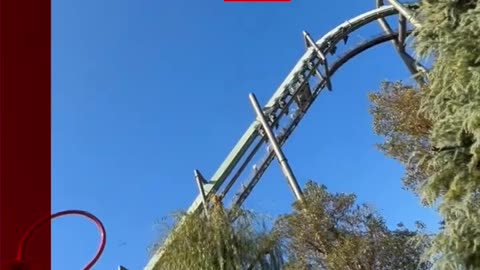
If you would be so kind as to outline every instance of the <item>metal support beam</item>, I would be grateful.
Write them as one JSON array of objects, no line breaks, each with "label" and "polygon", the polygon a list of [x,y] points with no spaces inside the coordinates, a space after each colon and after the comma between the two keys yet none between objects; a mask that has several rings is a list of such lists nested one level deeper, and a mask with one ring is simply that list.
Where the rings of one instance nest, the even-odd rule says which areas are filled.
[{"label": "metal support beam", "polygon": [[388,0],[388,1],[394,8],[398,10],[400,14],[401,14],[408,19],[409,22],[416,27],[421,27],[421,25],[414,17],[411,11],[399,2],[396,0]]},{"label": "metal support beam", "polygon": [[320,63],[324,65],[325,69],[325,76],[321,76],[323,75],[317,70],[315,70],[316,74],[323,78],[322,79],[326,80],[326,83],[327,89],[332,90],[332,86],[330,78],[330,74],[327,59],[326,57],[317,45],[306,31],[303,31],[304,38],[307,48],[312,47],[318,56],[321,62]]},{"label": "metal support beam", "polygon": [[405,16],[399,15],[399,30],[398,42],[401,50],[404,51],[405,51],[405,45],[406,33],[407,25]]},{"label": "metal support beam", "polygon": [[[405,41],[407,28],[406,19],[402,14],[399,14],[399,30],[398,38],[391,41],[406,66],[415,79],[419,85],[423,85],[426,83],[420,75],[419,77],[419,72],[425,69],[416,61],[416,60],[405,51]],[[390,34],[394,33],[388,22],[382,17],[377,20],[385,33]],[[376,0],[376,7],[379,8],[383,6],[384,4],[383,0]]]},{"label": "metal support beam", "polygon": [[294,194],[295,198],[299,201],[303,201],[303,195],[297,181],[287,160],[277,141],[277,140],[265,117],[256,97],[252,92],[249,96],[250,101],[259,121],[262,125],[265,132],[277,158],[281,166],[283,174],[284,174]]},{"label": "metal support beam", "polygon": [[204,207],[204,212],[208,217],[208,206],[205,193],[204,186],[203,186],[206,181],[205,179],[199,171],[195,169],[194,172],[195,178],[200,195],[202,199],[203,209]]},{"label": "metal support beam", "polygon": [[[378,19],[379,24],[386,34],[393,34],[393,31],[385,19],[385,18],[382,17]],[[384,4],[383,0],[376,0],[376,7],[378,8],[384,5]],[[395,38],[392,42],[397,49],[399,46],[398,42]]]}]

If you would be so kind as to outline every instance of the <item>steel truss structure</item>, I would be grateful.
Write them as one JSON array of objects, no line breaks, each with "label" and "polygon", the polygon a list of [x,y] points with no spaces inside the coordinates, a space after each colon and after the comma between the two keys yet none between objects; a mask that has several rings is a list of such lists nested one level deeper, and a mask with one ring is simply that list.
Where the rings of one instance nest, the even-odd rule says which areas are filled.
[{"label": "steel truss structure", "polygon": [[[254,94],[250,94],[250,100],[257,117],[243,135],[211,178],[207,181],[199,171],[195,170],[195,177],[200,193],[187,212],[208,211],[208,202],[212,198],[223,200],[241,176],[245,174],[246,169],[259,154],[259,149],[266,146],[267,154],[256,165],[252,174],[234,198],[232,204],[238,206],[242,205],[261,178],[272,161],[277,158],[290,187],[296,200],[302,200],[302,193],[293,173],[281,148],[298,125],[310,107],[324,89],[332,90],[332,75],[349,60],[368,49],[380,44],[390,41],[393,45],[408,69],[419,84],[424,84],[422,73],[424,68],[411,56],[405,51],[405,38],[412,33],[411,27],[420,27],[420,23],[411,15],[418,8],[418,4],[401,4],[396,0],[387,0],[391,5],[383,5],[383,0],[376,0],[376,9],[366,12],[339,25],[315,42],[307,32],[303,32],[306,51],[264,107],[260,107]],[[382,34],[360,44],[345,53],[339,58],[332,60],[330,56],[336,53],[338,44],[342,42],[346,43],[350,34],[367,25],[375,22],[379,23],[383,30]],[[167,248],[174,231],[166,241],[161,249],[157,250],[147,265],[143,270],[153,270],[158,266],[165,248]],[[385,19],[395,15],[398,19],[398,29],[394,31]],[[280,126],[280,121],[287,123]],[[177,226],[183,226],[181,221]]]}]

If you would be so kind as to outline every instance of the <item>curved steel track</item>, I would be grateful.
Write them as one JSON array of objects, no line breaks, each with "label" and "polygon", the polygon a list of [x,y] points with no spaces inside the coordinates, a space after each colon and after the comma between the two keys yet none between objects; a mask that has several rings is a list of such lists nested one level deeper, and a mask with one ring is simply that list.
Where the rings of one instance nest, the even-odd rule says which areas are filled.
[{"label": "curved steel track", "polygon": [[[246,170],[253,160],[260,155],[259,150],[262,146],[268,149],[266,155],[257,162],[253,173],[249,175],[242,189],[236,193],[232,203],[240,206],[246,199],[275,157],[275,153],[269,145],[277,143],[281,147],[288,139],[310,107],[323,90],[332,88],[331,77],[335,72],[347,62],[359,54],[377,45],[391,41],[404,62],[411,73],[416,76],[422,68],[405,50],[405,38],[413,31],[407,28],[407,20],[415,27],[420,24],[411,17],[411,11],[418,8],[417,4],[400,5],[396,0],[389,0],[392,5],[384,7],[381,0],[377,0],[377,8],[346,21],[333,29],[315,43],[305,31],[304,36],[307,47],[306,51],[263,108],[263,114],[268,122],[268,129],[276,133],[276,141],[269,141],[266,135],[265,126],[255,119],[208,182],[196,169],[195,173],[200,193],[188,210],[189,213],[206,210],[205,203],[214,196],[223,199]],[[374,37],[346,52],[339,58],[331,60],[331,56],[335,54],[339,43],[346,42],[350,34],[366,25],[378,21],[385,33]],[[159,264],[164,248],[157,250],[144,270],[154,270]],[[393,31],[384,18],[398,14],[399,27],[397,31]],[[170,238],[162,245],[167,249]],[[418,82],[422,83],[420,77],[416,77]],[[177,226],[183,226],[181,221]]]}]

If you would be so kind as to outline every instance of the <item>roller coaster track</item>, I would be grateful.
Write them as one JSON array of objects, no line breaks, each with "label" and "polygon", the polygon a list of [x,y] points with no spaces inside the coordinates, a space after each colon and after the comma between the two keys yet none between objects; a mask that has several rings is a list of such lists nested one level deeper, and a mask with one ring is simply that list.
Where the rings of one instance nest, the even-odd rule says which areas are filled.
[{"label": "roller coaster track", "polygon": [[[359,54],[377,45],[390,41],[394,46],[408,69],[420,85],[424,83],[421,74],[424,68],[405,51],[405,39],[413,31],[407,27],[419,27],[420,23],[412,16],[412,12],[418,8],[418,4],[401,4],[394,0],[388,0],[390,5],[384,6],[382,0],[377,0],[377,8],[346,21],[333,29],[315,43],[307,32],[303,33],[306,46],[306,51],[264,107],[260,108],[254,95],[250,93],[250,100],[255,110],[257,117],[243,135],[208,182],[197,169],[195,176],[200,193],[189,208],[188,213],[203,211],[208,211],[208,202],[213,197],[223,200],[254,159],[263,153],[264,157],[255,163],[253,173],[247,176],[247,180],[234,197],[232,204],[238,206],[242,205],[261,178],[272,161],[277,158],[292,190],[297,200],[302,200],[302,193],[281,149],[316,99],[324,89],[332,90],[331,76],[347,62]],[[350,34],[367,25],[377,21],[383,29],[383,33],[368,40],[343,53],[341,57],[332,60],[332,55],[336,54],[337,46],[342,42],[346,43]],[[175,233],[175,229],[163,246],[157,250],[143,270],[157,270],[164,250],[168,245]],[[395,32],[387,22],[386,18],[394,15],[398,17],[398,28]],[[267,147],[267,152],[259,151],[262,147]],[[184,222],[180,222],[177,227],[182,226]]]}]

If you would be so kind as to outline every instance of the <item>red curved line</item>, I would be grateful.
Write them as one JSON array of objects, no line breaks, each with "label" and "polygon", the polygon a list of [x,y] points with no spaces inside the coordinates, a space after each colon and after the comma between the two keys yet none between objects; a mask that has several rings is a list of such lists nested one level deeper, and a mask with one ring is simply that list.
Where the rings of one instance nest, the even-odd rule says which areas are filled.
[{"label": "red curved line", "polygon": [[22,237],[19,246],[17,253],[17,262],[23,262],[24,252],[25,254],[26,245],[31,236],[37,230],[43,225],[48,222],[50,222],[54,219],[62,216],[71,215],[79,215],[87,218],[95,223],[97,227],[100,232],[101,240],[95,256],[83,269],[86,270],[90,270],[94,264],[98,261],[104,250],[106,243],[106,232],[105,228],[103,224],[97,217],[90,213],[82,210],[67,210],[52,214],[52,215],[39,220],[32,225],[25,233]]}]

